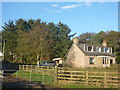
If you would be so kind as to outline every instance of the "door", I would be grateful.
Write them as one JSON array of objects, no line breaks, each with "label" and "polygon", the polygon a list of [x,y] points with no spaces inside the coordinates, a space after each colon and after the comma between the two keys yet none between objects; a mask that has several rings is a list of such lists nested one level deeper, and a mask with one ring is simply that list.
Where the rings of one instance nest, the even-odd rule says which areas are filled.
[{"label": "door", "polygon": [[113,64],[113,60],[111,58],[110,60],[110,64]]}]

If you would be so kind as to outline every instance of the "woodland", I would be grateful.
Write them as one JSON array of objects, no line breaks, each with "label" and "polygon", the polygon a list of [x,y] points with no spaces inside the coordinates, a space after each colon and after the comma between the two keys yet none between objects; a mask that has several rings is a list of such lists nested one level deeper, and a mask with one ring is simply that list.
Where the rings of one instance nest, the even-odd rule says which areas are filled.
[{"label": "woodland", "polygon": [[[67,58],[65,57],[68,50],[72,44],[72,39],[75,35],[77,33],[71,34],[71,28],[67,25],[61,22],[60,22],[57,24],[56,24],[52,22],[45,22],[40,19],[35,19],[37,20],[31,19],[27,20],[21,19],[19,19],[14,21],[10,20],[2,26],[2,30],[1,31],[2,35],[1,44],[2,46],[1,50],[4,54],[4,60],[13,63],[33,64],[36,64],[37,61],[51,60],[54,58]],[[89,43],[97,45],[101,45],[102,41],[103,40],[105,39],[107,41],[108,45],[108,47],[112,47],[113,49],[113,53],[116,55],[117,59],[117,63],[120,63],[120,46],[119,48],[120,42],[120,32],[112,30],[109,30],[105,32],[102,29],[101,31],[97,33],[89,32],[89,31],[82,34],[77,37],[79,38],[80,42]]]}]

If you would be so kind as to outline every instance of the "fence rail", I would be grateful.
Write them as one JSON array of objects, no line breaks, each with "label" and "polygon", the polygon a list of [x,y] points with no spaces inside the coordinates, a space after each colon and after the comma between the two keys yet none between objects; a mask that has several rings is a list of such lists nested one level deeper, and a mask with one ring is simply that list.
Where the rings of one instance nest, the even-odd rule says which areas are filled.
[{"label": "fence rail", "polygon": [[87,71],[73,71],[67,70],[69,71],[65,70],[59,70],[58,73],[58,83],[64,82],[65,83],[81,84],[92,85],[100,86],[101,88],[101,86],[106,88],[107,87],[118,87],[119,81],[118,74],[120,73],[112,72],[93,72],[89,71],[91,72]]},{"label": "fence rail", "polygon": [[67,70],[59,68],[51,67],[40,66],[34,65],[20,65],[19,68],[21,70],[45,70],[44,74],[51,75],[55,76],[54,77],[54,83],[61,83],[76,84],[80,84],[84,85],[82,84],[86,85],[102,87],[106,88],[109,87],[113,87],[118,88],[118,86],[120,78],[118,77],[120,73],[118,72],[100,72],[84,71],[73,70],[67,69]]}]

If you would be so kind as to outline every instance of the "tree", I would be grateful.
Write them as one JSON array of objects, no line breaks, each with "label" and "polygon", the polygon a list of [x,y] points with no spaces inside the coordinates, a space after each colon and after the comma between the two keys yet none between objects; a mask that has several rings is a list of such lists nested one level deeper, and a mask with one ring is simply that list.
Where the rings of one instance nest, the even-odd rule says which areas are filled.
[{"label": "tree", "polygon": [[80,42],[90,43],[91,39],[92,41],[92,36],[96,34],[95,33],[91,33],[87,32],[86,33],[82,33],[78,38],[79,38]]},{"label": "tree", "polygon": [[12,61],[13,61],[13,57],[15,50],[16,45],[17,47],[17,35],[16,26],[13,21],[10,21],[9,19],[8,25],[6,22],[5,25],[1,28],[3,28],[2,37],[2,38],[5,43],[5,60]]},{"label": "tree", "polygon": [[91,43],[97,45],[102,45],[102,41],[105,39],[106,41],[107,37],[107,34],[103,31],[98,32],[100,33],[94,34],[91,38],[90,44]]},{"label": "tree", "polygon": [[47,24],[47,23],[42,21],[39,19],[35,20],[31,19],[29,20],[19,19],[15,21],[9,21],[7,25],[5,22],[5,25],[3,27],[3,40],[7,41],[6,42],[5,56],[6,60],[8,60],[12,62],[27,63],[36,63],[37,61],[48,60],[49,60],[56,57],[64,57],[67,51],[71,44],[71,39],[69,39],[75,35],[69,35],[71,31],[69,27],[66,25],[60,22],[57,25],[51,22]]},{"label": "tree", "polygon": [[26,20],[21,19],[17,19],[19,20],[16,20],[15,25],[16,23],[16,27],[18,32],[22,31],[26,31],[30,30],[30,27]]},{"label": "tree", "polygon": [[113,51],[116,56],[117,56],[116,61],[117,59],[117,63],[120,63],[120,32],[114,31],[109,31],[108,33],[107,31],[107,36],[108,46],[113,48]]},{"label": "tree", "polygon": [[56,52],[55,57],[64,57],[68,49],[72,43],[73,42],[69,39],[71,38],[69,34],[70,34],[71,30],[68,26],[60,22],[57,24],[58,30],[58,35],[57,33],[58,37],[57,35],[58,38],[56,42],[55,48]]},{"label": "tree", "polygon": [[50,49],[52,41],[53,40],[49,38],[50,35],[49,30],[46,25],[46,23],[41,23],[43,24],[39,25],[32,29],[30,33],[29,33],[31,37],[30,36],[30,41],[32,41],[30,45],[31,45],[32,48],[31,48],[33,51],[34,52],[37,54],[37,62],[40,58],[40,61],[45,60],[49,60],[51,58],[50,55],[51,49]]}]

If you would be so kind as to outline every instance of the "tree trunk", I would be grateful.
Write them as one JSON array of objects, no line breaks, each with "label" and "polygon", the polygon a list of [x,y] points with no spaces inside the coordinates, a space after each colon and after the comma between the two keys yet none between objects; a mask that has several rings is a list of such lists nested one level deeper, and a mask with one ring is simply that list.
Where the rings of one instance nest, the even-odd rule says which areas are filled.
[{"label": "tree trunk", "polygon": [[39,55],[36,51],[37,59],[36,57],[37,61],[37,64],[38,66],[40,61],[39,60]]}]

